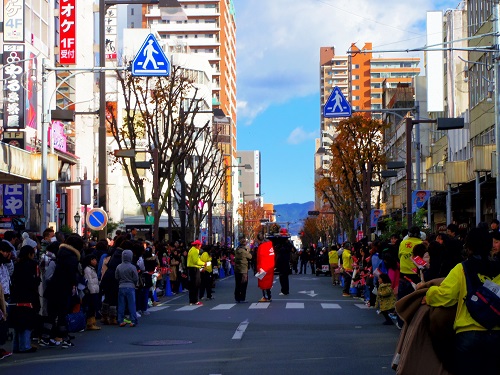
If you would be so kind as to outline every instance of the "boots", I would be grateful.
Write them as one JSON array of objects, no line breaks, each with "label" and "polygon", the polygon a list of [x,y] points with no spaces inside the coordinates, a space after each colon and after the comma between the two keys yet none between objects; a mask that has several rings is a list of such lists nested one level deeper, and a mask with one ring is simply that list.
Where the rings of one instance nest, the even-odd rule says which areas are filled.
[{"label": "boots", "polygon": [[101,323],[105,324],[103,325],[108,325],[110,324],[109,319],[109,308],[110,308],[109,304],[105,303],[103,303],[101,307]]},{"label": "boots", "polygon": [[110,306],[109,309],[109,324],[112,325],[118,325],[117,318],[117,307],[115,306]]},{"label": "boots", "polygon": [[87,321],[86,328],[88,330],[98,330],[102,329],[100,327],[96,325],[96,321],[95,317],[89,317],[88,319],[87,317]]}]

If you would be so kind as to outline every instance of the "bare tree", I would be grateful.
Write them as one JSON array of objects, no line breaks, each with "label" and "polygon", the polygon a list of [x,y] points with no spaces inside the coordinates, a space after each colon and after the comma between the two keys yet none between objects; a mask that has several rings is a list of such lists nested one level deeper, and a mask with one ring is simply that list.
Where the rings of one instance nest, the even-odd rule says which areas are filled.
[{"label": "bare tree", "polygon": [[[182,67],[172,66],[170,77],[134,77],[128,72],[117,73],[117,79],[124,101],[124,116],[121,122],[112,110],[108,110],[107,117],[108,130],[112,135],[117,145],[118,150],[132,149],[150,153],[157,149],[158,155],[158,164],[156,173],[158,173],[159,203],[158,207],[159,215],[165,211],[176,183],[176,179],[184,178],[184,161],[189,159],[196,154],[197,143],[205,137],[210,128],[209,122],[200,127],[195,125],[195,119],[201,108],[197,90],[193,79]],[[126,174],[129,183],[138,201],[145,202],[152,196],[151,192],[145,190],[144,183],[147,177],[143,176],[138,169],[134,159],[123,157],[115,157],[115,161],[121,165]],[[143,216],[147,216],[147,207],[142,207]],[[171,215],[170,209],[167,215]]]}]

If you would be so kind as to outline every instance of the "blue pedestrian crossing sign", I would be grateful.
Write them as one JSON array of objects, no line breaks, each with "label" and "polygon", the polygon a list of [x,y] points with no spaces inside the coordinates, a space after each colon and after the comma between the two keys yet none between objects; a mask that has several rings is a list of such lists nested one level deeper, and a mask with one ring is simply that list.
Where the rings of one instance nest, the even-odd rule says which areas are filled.
[{"label": "blue pedestrian crossing sign", "polygon": [[170,63],[159,43],[153,34],[149,34],[145,40],[142,46],[136,55],[132,63],[132,76],[169,76],[170,72]]},{"label": "blue pedestrian crossing sign", "polygon": [[326,103],[323,109],[323,116],[326,118],[351,117],[352,113],[351,106],[342,93],[339,87],[335,86]]}]

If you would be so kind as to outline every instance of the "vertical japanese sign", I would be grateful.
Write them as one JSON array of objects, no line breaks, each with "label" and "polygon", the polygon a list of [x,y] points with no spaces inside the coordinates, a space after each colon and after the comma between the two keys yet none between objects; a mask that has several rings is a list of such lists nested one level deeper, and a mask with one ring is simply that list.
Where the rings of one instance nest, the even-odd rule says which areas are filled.
[{"label": "vertical japanese sign", "polygon": [[20,216],[24,215],[24,184],[13,184],[7,185],[6,183],[3,187],[3,214],[6,216]]},{"label": "vertical japanese sign", "polygon": [[24,70],[24,44],[10,45],[4,44],[3,53],[4,77],[4,101],[3,105],[4,113],[3,126],[5,130],[16,130],[24,128],[25,100],[25,91],[22,85],[22,81]]},{"label": "vertical japanese sign", "polygon": [[117,58],[116,48],[117,32],[117,17],[116,6],[111,6],[107,11],[105,17],[105,52],[106,60],[116,60]]},{"label": "vertical japanese sign", "polygon": [[72,65],[76,64],[76,0],[60,0],[59,17],[59,32],[60,36],[59,57],[59,63],[66,65]]},{"label": "vertical japanese sign", "polygon": [[53,137],[53,141],[54,149],[65,152],[67,151],[67,137],[64,131],[64,123],[57,121],[53,121],[51,124],[51,128],[49,134],[49,145]]},{"label": "vertical japanese sign", "polygon": [[[32,79],[27,79],[27,98],[26,119],[26,126],[37,130],[37,81]],[[34,53],[29,53],[29,59],[27,62],[27,67],[26,71],[30,73],[28,74],[32,76],[32,72],[37,72],[37,59]]]},{"label": "vertical japanese sign", "polygon": [[3,11],[3,17],[4,15],[3,24],[4,42],[24,42],[24,0],[4,0]]}]

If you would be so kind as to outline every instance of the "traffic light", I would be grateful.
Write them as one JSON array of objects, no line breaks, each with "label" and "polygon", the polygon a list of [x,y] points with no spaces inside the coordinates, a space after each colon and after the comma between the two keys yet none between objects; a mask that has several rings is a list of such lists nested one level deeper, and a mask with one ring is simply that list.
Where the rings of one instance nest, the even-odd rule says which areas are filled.
[{"label": "traffic light", "polygon": [[319,216],[319,211],[308,211],[308,215],[311,216]]}]

